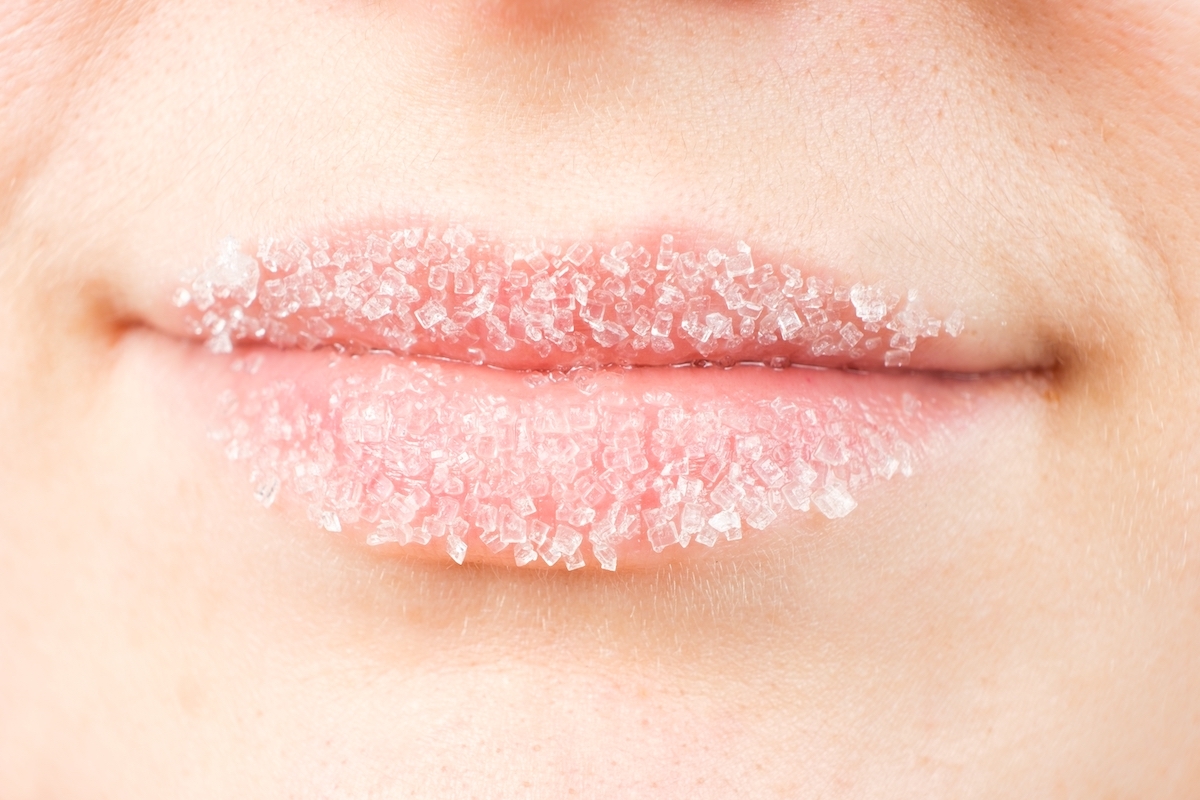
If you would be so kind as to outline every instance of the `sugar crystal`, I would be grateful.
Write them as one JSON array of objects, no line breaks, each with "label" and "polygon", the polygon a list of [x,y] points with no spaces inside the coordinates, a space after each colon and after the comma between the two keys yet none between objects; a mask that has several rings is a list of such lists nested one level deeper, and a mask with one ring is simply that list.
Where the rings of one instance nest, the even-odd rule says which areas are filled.
[{"label": "sugar crystal", "polygon": [[732,510],[725,510],[718,513],[709,519],[708,523],[716,532],[725,533],[735,528],[740,527],[741,521],[739,514]]},{"label": "sugar crystal", "polygon": [[774,461],[769,458],[763,458],[753,464],[753,471],[760,477],[768,488],[779,488],[786,482],[787,477],[783,470]]},{"label": "sugar crystal", "polygon": [[841,328],[839,332],[843,340],[851,347],[855,346],[863,338],[864,334],[860,331],[851,323],[847,322]]},{"label": "sugar crystal", "polygon": [[565,254],[564,260],[576,266],[580,266],[591,256],[593,249],[589,244],[576,242]]},{"label": "sugar crystal", "polygon": [[583,541],[583,537],[581,533],[572,527],[565,525],[559,525],[556,529],[552,544],[553,549],[561,555],[566,555],[575,552]]},{"label": "sugar crystal", "polygon": [[675,258],[673,247],[674,237],[670,234],[662,234],[660,241],[660,247],[658,257],[656,262],[656,266],[659,271],[664,271],[668,270],[673,266]]},{"label": "sugar crystal", "polygon": [[406,529],[406,537],[405,544],[416,544],[427,545],[431,540],[431,534],[422,526],[418,526],[414,527],[410,526]]},{"label": "sugar crystal", "polygon": [[532,520],[528,526],[528,540],[535,546],[540,546],[546,541],[551,528],[548,524],[540,520]]},{"label": "sugar crystal", "polygon": [[513,510],[522,517],[527,517],[535,513],[537,509],[532,497],[526,493],[520,493],[512,499]]},{"label": "sugar crystal", "polygon": [[956,337],[960,335],[965,328],[966,318],[964,313],[960,310],[956,310],[947,317],[944,323],[944,329],[949,336]]},{"label": "sugar crystal", "polygon": [[732,255],[726,257],[725,262],[726,272],[729,278],[734,278],[749,275],[755,270],[749,249],[743,243],[739,243],[739,251]]},{"label": "sugar crystal", "polygon": [[480,505],[476,518],[476,523],[483,532],[495,532],[499,530],[499,514],[498,510],[495,506],[487,505]]},{"label": "sugar crystal", "polygon": [[431,538],[440,538],[446,534],[446,523],[435,517],[431,516],[425,518],[421,525],[421,529],[427,542]]},{"label": "sugar crystal", "polygon": [[647,532],[647,538],[655,552],[660,552],[668,546],[676,543],[679,539],[678,531],[674,522],[668,521],[656,525],[650,528]]},{"label": "sugar crystal", "polygon": [[600,262],[601,266],[618,277],[625,277],[629,271],[629,265],[625,262],[611,255],[606,254],[601,257]]},{"label": "sugar crystal", "polygon": [[447,318],[446,308],[435,300],[431,299],[426,303],[414,315],[421,326],[426,329],[430,329]]},{"label": "sugar crystal", "polygon": [[747,525],[758,530],[763,530],[776,519],[777,514],[766,497],[756,495],[745,498],[740,505]]},{"label": "sugar crystal", "polygon": [[778,312],[776,318],[776,324],[781,335],[784,339],[789,340],[798,335],[803,325],[802,321],[794,308],[790,303],[786,303]]},{"label": "sugar crystal", "polygon": [[538,554],[543,560],[547,566],[554,566],[563,554],[554,545],[552,540],[548,540],[536,548]]},{"label": "sugar crystal", "polygon": [[745,490],[736,483],[729,479],[726,479],[717,484],[709,498],[717,505],[727,510],[737,505],[738,501],[744,496]]},{"label": "sugar crystal", "polygon": [[527,543],[523,543],[514,547],[514,560],[517,566],[524,566],[532,562],[537,559],[538,555],[533,545]]},{"label": "sugar crystal", "polygon": [[720,537],[720,532],[710,525],[706,524],[705,528],[693,538],[695,542],[710,548],[714,546]]},{"label": "sugar crystal", "polygon": [[799,511],[805,511],[809,510],[812,492],[811,483],[807,483],[803,481],[797,480],[785,485],[782,489],[782,495],[785,502],[793,509]]},{"label": "sugar crystal", "polygon": [[454,561],[461,565],[464,561],[467,550],[467,544],[455,534],[449,534],[446,538],[446,548],[447,552]]},{"label": "sugar crystal", "polygon": [[849,460],[850,454],[844,443],[835,436],[825,436],[813,454],[816,460],[829,465],[835,466],[844,464]]},{"label": "sugar crystal", "polygon": [[519,543],[527,540],[526,523],[524,519],[507,506],[501,509],[500,539],[506,543]]},{"label": "sugar crystal", "polygon": [[840,482],[833,481],[828,483],[812,496],[812,502],[825,516],[831,519],[838,519],[846,516],[857,507],[857,502]]},{"label": "sugar crystal", "polygon": [[609,571],[615,571],[617,564],[617,554],[615,550],[612,546],[606,543],[597,543],[593,542],[593,553],[600,565],[602,569]]},{"label": "sugar crystal", "polygon": [[763,450],[763,441],[760,435],[755,434],[753,435],[737,437],[736,449],[738,458],[746,461],[753,462],[757,460],[761,457]]},{"label": "sugar crystal", "polygon": [[389,526],[380,528],[367,535],[366,543],[371,547],[392,543],[405,543],[405,539],[401,539],[399,531],[393,527]]}]

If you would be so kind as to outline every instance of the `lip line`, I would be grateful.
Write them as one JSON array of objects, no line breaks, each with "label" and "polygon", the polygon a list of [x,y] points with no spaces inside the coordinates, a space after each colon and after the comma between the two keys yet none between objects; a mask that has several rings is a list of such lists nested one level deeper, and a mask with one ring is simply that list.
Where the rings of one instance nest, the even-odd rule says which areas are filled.
[{"label": "lip line", "polygon": [[[833,365],[792,362],[784,366],[773,366],[765,362],[750,360],[722,363],[700,361],[658,364],[628,364],[608,363],[565,367],[514,367],[490,363],[476,363],[449,356],[429,354],[418,351],[400,352],[383,348],[358,349],[348,344],[335,342],[313,349],[277,347],[268,343],[242,342],[235,346],[234,355],[248,351],[285,353],[292,352],[317,353],[327,352],[348,357],[363,355],[427,361],[461,367],[479,368],[507,374],[573,374],[577,372],[633,372],[649,370],[699,371],[716,370],[723,371],[738,368],[754,368],[780,373],[794,370],[867,376],[916,376],[947,381],[978,382],[1050,373],[1054,368],[1038,366],[971,371],[912,368],[873,369],[844,365]],[[151,325],[145,325],[153,331],[190,344],[199,344],[197,339],[182,339]]]},{"label": "lip line", "polygon": [[[726,370],[737,367],[753,367],[772,372],[785,372],[793,369],[867,376],[917,376],[949,381],[978,382],[1034,376],[1053,376],[1059,369],[1060,361],[978,370],[939,369],[916,366],[903,368],[873,369],[850,365],[836,365],[793,362],[783,367],[776,367],[761,361],[748,360],[725,364],[693,361],[663,364],[606,364],[566,367],[513,367],[489,363],[480,364],[452,357],[418,352],[400,352],[383,348],[357,348],[346,342],[333,342],[312,350],[295,347],[282,347],[266,342],[247,341],[237,343],[232,353],[261,352],[303,352],[308,353],[329,351],[342,356],[366,355],[424,360],[457,366],[484,368],[502,373],[569,373],[579,370],[608,371],[638,371],[647,369],[696,370]],[[204,340],[196,336],[181,334],[162,325],[152,317],[139,311],[123,312],[115,310],[124,304],[109,301],[106,305],[112,310],[104,313],[113,320],[109,328],[115,342],[131,331],[140,329],[201,350]]]}]

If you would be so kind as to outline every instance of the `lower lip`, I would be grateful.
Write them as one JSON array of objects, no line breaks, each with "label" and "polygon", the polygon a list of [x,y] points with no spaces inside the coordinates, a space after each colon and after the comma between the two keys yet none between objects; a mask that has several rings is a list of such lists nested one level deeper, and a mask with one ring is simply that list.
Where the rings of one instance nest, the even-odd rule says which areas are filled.
[{"label": "lower lip", "polygon": [[950,445],[955,433],[978,416],[993,380],[963,381],[922,374],[877,374],[818,369],[660,367],[559,373],[522,373],[456,363],[380,354],[352,356],[255,347],[218,357],[197,351],[194,366],[216,375],[218,406],[211,434],[249,475],[251,491],[272,514],[305,511],[311,523],[380,551],[434,559],[562,569],[638,569],[736,547],[745,539],[804,535],[870,502],[874,485],[909,475]]}]

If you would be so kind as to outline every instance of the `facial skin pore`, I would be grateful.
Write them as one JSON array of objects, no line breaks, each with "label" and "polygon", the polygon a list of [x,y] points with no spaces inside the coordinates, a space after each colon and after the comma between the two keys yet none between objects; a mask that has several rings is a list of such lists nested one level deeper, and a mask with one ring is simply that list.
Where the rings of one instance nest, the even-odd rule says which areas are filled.
[{"label": "facial skin pore", "polygon": [[[118,796],[1187,797],[1200,782],[1200,578],[1195,523],[1200,286],[1200,2],[671,2],[127,2],[6,3],[0,18],[0,589],[0,796]],[[415,558],[319,531],[285,503],[264,509],[210,438],[221,357],[160,310],[227,237],[246,243],[283,231],[338,229],[416,217],[463,221],[515,239],[612,241],[683,228],[813,264],[839,282],[916,290],[941,319],[962,308],[964,334],[923,341],[911,380],[984,399],[913,477],[870,485],[850,516],[775,528],[710,552],[609,574]],[[837,381],[889,379],[846,372]]]}]

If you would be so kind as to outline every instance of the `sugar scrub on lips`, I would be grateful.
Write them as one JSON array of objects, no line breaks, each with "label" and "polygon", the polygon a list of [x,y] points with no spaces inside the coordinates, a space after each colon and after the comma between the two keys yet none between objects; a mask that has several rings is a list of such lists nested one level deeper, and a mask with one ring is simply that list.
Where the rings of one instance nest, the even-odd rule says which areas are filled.
[{"label": "sugar scrub on lips", "polygon": [[[606,569],[673,548],[710,547],[809,513],[837,519],[855,510],[858,493],[873,482],[911,473],[929,425],[921,407],[940,396],[909,391],[916,378],[785,368],[792,363],[901,367],[923,338],[962,331],[962,313],[938,321],[911,294],[903,299],[875,285],[838,286],[789,265],[757,264],[749,248],[684,250],[665,234],[654,245],[495,241],[454,225],[444,230],[414,228],[242,245],[229,239],[209,266],[176,292],[175,304],[216,354],[266,344],[230,355],[231,379],[214,432],[231,459],[248,464],[255,495],[267,507],[282,498],[303,504],[312,520],[331,532],[360,532],[367,543],[437,548],[461,564],[468,556],[580,568],[591,561]],[[722,370],[669,365],[763,361]]]}]

